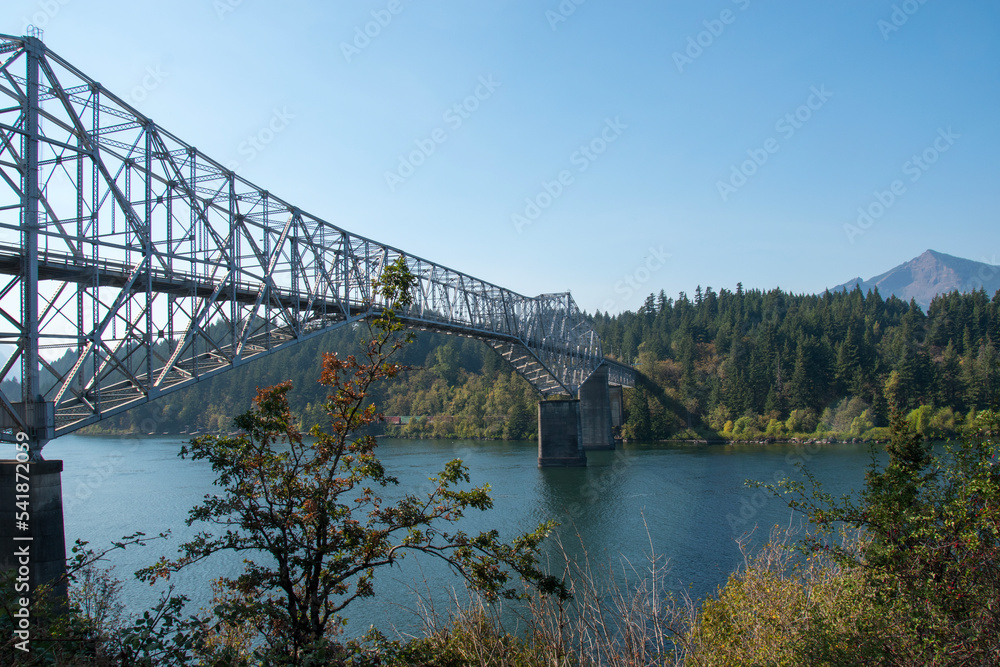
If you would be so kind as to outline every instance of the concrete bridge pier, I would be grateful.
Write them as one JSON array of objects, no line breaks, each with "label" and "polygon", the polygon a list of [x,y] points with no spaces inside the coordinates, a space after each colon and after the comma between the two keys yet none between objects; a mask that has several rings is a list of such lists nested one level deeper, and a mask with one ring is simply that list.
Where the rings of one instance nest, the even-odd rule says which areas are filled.
[{"label": "concrete bridge pier", "polygon": [[587,450],[607,450],[614,449],[614,440],[612,434],[613,416],[611,406],[610,389],[608,383],[608,369],[607,365],[601,365],[581,386],[579,392],[583,447]]},{"label": "concrete bridge pier", "polygon": [[620,429],[624,422],[624,404],[623,387],[620,385],[611,385],[609,388],[609,393],[611,413],[612,429]]},{"label": "concrete bridge pier", "polygon": [[579,467],[586,466],[586,456],[583,446],[580,407],[581,400],[543,400],[538,403],[538,467]]},{"label": "concrete bridge pier", "polygon": [[[17,597],[36,598],[37,587],[43,584],[56,584],[52,592],[57,600],[65,600],[67,593],[65,577],[66,556],[61,481],[63,462],[59,460],[35,460],[24,462],[3,459],[0,463],[0,571],[13,570],[16,574],[15,589]],[[20,584],[27,584],[27,589],[20,589]]]},{"label": "concrete bridge pier", "polygon": [[[67,596],[66,573],[66,557],[61,476],[63,465],[62,460],[43,460],[41,456],[42,447],[54,437],[54,405],[40,399],[36,401],[12,403],[13,413],[0,409],[0,427],[13,430],[17,444],[15,460],[0,460],[0,571],[13,571],[15,575],[14,591],[16,598],[35,598],[39,585],[50,584],[54,586],[52,592],[57,600],[65,601]],[[33,378],[37,387],[37,372]]]}]

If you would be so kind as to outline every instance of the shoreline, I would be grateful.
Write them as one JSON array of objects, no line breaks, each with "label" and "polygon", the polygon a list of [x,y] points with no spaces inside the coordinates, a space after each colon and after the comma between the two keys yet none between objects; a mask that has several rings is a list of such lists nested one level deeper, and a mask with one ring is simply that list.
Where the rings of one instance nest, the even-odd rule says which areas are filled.
[{"label": "shoreline", "polygon": [[[744,439],[738,438],[731,439],[723,438],[673,438],[638,441],[627,439],[615,439],[618,444],[656,443],[682,445],[810,445],[841,444],[885,444],[889,440],[879,439],[824,437],[808,437],[807,436],[778,439],[769,437]],[[226,436],[241,435],[237,432],[222,432],[218,433],[202,432],[193,433],[167,432],[144,433],[136,431],[102,431],[90,433],[83,429],[77,435],[88,437],[108,436],[133,438],[162,437],[197,437],[209,435]],[[502,442],[504,438],[464,437],[426,437],[410,435],[380,433],[376,436],[404,440],[468,440],[486,442]]]},{"label": "shoreline", "polygon": [[[846,438],[827,437],[823,438],[799,437],[786,439],[764,438],[738,439],[712,438],[694,439],[668,439],[654,441],[659,443],[674,444],[717,445],[735,445],[739,444],[754,445],[770,445],[774,444],[783,445],[849,444],[884,444],[889,441],[880,439]],[[630,442],[625,439],[625,443]]]}]

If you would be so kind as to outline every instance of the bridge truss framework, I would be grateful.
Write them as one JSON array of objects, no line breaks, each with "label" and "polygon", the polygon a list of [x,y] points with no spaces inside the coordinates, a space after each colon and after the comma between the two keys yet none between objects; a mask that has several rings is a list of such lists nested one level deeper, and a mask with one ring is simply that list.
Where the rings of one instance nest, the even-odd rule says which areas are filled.
[{"label": "bridge truss framework", "polygon": [[[0,345],[7,353],[0,379],[20,369],[21,397],[0,395],[0,440],[13,440],[18,430],[28,432],[37,451],[51,439],[311,337],[371,315],[383,306],[371,285],[384,267],[402,257],[417,279],[412,307],[399,315],[414,328],[474,337],[487,342],[544,396],[577,394],[582,383],[602,364],[609,365],[612,383],[632,385],[632,369],[604,359],[598,336],[568,293],[527,297],[341,229],[257,187],[168,132],[45,47],[39,38],[0,36]],[[52,358],[71,351],[72,366],[57,368]]]}]

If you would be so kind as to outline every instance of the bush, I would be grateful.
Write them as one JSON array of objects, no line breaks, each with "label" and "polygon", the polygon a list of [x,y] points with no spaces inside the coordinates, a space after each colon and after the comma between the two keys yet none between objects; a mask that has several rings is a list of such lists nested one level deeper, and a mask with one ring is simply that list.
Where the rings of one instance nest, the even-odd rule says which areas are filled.
[{"label": "bush", "polygon": [[853,429],[855,421],[869,410],[869,404],[862,399],[855,397],[843,399],[837,406],[834,412],[831,425],[833,431],[844,434],[850,433]]},{"label": "bush", "polygon": [[[844,571],[862,578],[867,624],[853,659],[856,664],[913,665],[983,665],[1000,663],[1000,441],[1000,415],[988,410],[977,415],[974,429],[956,446],[947,446],[944,456],[935,456],[907,419],[893,409],[888,463],[881,468],[874,456],[860,498],[835,499],[806,471],[810,487],[788,480],[768,488],[789,499],[789,506],[803,512],[819,531],[802,542],[804,553],[831,557]],[[843,525],[861,532],[866,540],[843,545],[829,539]]]},{"label": "bush", "polygon": [[928,405],[923,405],[911,411],[907,416],[906,420],[913,432],[922,437],[927,438],[931,437],[930,432],[930,423],[933,412],[933,408]]},{"label": "bush", "polygon": [[864,437],[864,434],[874,427],[873,416],[870,409],[865,409],[859,416],[855,417],[851,423],[850,429],[848,435],[853,438],[859,438]]},{"label": "bush", "polygon": [[811,409],[797,409],[792,411],[785,423],[785,428],[790,433],[808,434],[815,431],[819,420],[815,412]]},{"label": "bush", "polygon": [[732,430],[733,434],[739,436],[751,437],[757,433],[755,416],[745,415],[737,419]]},{"label": "bush", "polygon": [[891,429],[888,427],[874,427],[865,431],[862,437],[866,440],[873,442],[887,442],[891,437]]},{"label": "bush", "polygon": [[709,414],[706,419],[707,424],[715,431],[720,431],[732,430],[726,428],[726,424],[731,421],[731,412],[725,405],[721,404],[715,407]]},{"label": "bush", "polygon": [[931,436],[936,439],[940,439],[954,435],[956,432],[956,416],[952,408],[947,407],[936,410],[930,420],[929,424]]},{"label": "bush", "polygon": [[793,667],[816,664],[854,664],[855,649],[865,642],[858,629],[867,624],[870,610],[865,603],[865,584],[858,572],[845,570],[824,554],[801,556],[791,548],[795,533],[775,527],[767,544],[751,557],[741,543],[745,563],[714,596],[704,602],[684,642],[688,652],[686,664],[719,666],[774,665]]},{"label": "bush", "polygon": [[782,439],[786,435],[783,421],[776,419],[770,419],[765,430],[765,434],[769,437],[777,439]]}]

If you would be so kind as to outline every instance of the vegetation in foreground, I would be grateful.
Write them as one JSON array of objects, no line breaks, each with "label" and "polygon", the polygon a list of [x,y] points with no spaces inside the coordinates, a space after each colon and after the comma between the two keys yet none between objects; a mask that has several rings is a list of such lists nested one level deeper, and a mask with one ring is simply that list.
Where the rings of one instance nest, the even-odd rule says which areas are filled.
[{"label": "vegetation in foreground", "polygon": [[[551,526],[547,523],[506,543],[493,530],[469,535],[456,525],[469,510],[490,510],[489,486],[468,488],[469,474],[460,460],[449,461],[424,494],[409,492],[392,504],[381,499],[385,488],[399,483],[386,472],[375,452],[378,441],[364,430],[382,418],[369,398],[369,388],[378,381],[396,376],[402,368],[392,357],[408,342],[393,311],[408,306],[413,279],[403,259],[383,269],[380,281],[372,285],[387,305],[371,323],[363,359],[325,355],[320,382],[330,390],[324,405],[330,428],[313,427],[306,443],[288,404],[289,382],[259,390],[252,409],[234,420],[242,435],[195,437],[180,455],[210,461],[219,490],[190,511],[187,523],[206,527],[180,547],[177,558],[161,560],[135,574],[152,584],[222,551],[242,554],[245,569],[236,577],[215,580],[216,604],[208,616],[183,617],[184,598],[167,594],[158,606],[137,620],[122,622],[115,596],[118,583],[93,571],[101,556],[78,545],[69,572],[74,594],[68,611],[35,590],[32,597],[33,651],[25,653],[8,640],[0,650],[6,664],[277,665],[342,664],[353,650],[339,642],[343,610],[355,600],[375,595],[375,574],[415,552],[442,559],[487,601],[518,598],[523,584],[543,595],[566,596],[562,582],[537,568],[538,548]],[[0,630],[13,639],[15,599],[6,599]],[[119,548],[148,541],[139,533],[112,547]]]},{"label": "vegetation in foreground", "polygon": [[395,647],[394,664],[455,665],[666,665],[705,666],[789,665],[989,666],[1000,664],[1000,414],[984,410],[962,440],[937,457],[897,412],[893,412],[888,463],[882,468],[874,458],[858,498],[833,498],[808,474],[806,486],[788,481],[767,487],[803,513],[813,531],[802,536],[776,527],[769,542],[755,553],[745,553],[745,563],[714,596],[698,603],[665,592],[662,564],[653,557],[644,569],[627,566],[617,573],[597,574],[587,566],[569,562],[565,575],[573,598],[568,602],[537,597],[522,634],[510,633],[480,606],[473,606],[431,635]]},{"label": "vegetation in foreground", "polygon": [[651,554],[649,562],[602,569],[589,562],[566,562],[560,574],[566,595],[548,595],[536,586],[526,588],[517,626],[501,621],[501,606],[488,595],[473,595],[446,618],[429,617],[422,636],[393,641],[376,633],[357,640],[301,644],[295,659],[284,663],[254,651],[262,628],[278,629],[264,619],[291,621],[267,602],[239,595],[238,581],[225,583],[229,593],[211,618],[183,617],[179,600],[167,598],[143,617],[124,621],[116,597],[117,582],[95,567],[95,555],[81,550],[72,564],[74,580],[71,613],[63,616],[38,608],[34,662],[26,662],[5,644],[2,657],[7,664],[206,665],[306,664],[459,666],[464,665],[844,665],[1000,665],[1000,414],[984,410],[962,440],[936,456],[898,413],[893,418],[888,462],[881,467],[874,456],[863,491],[855,498],[831,498],[807,471],[805,484],[788,481],[767,487],[807,517],[812,532],[802,535],[775,528],[764,548],[745,554],[745,563],[714,596],[698,602],[670,593],[664,563]]}]

